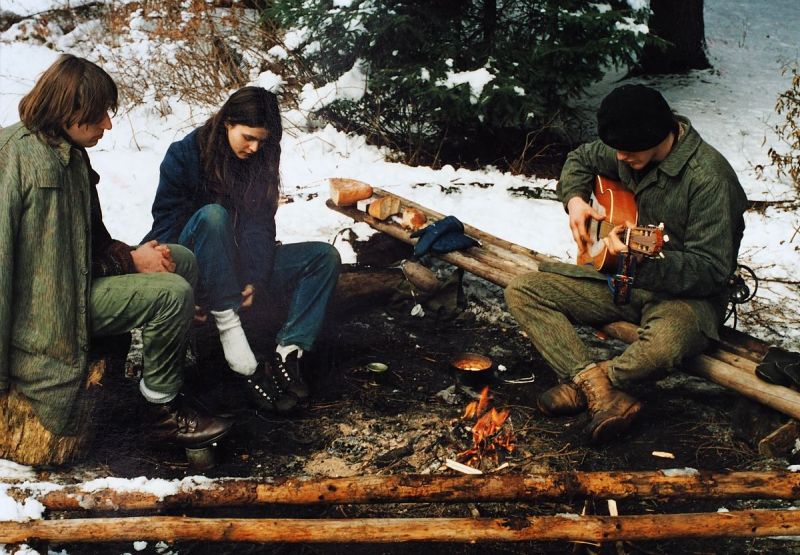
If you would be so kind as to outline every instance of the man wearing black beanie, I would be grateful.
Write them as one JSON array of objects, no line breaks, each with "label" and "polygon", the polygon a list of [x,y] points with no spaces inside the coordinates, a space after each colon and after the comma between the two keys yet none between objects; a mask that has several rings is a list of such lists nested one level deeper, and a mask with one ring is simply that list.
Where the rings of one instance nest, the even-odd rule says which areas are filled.
[{"label": "man wearing black beanie", "polygon": [[[638,263],[629,302],[617,305],[606,276],[590,267],[561,263],[541,263],[540,271],[518,277],[504,291],[510,311],[562,382],[538,396],[538,409],[550,416],[589,412],[588,435],[594,443],[604,442],[627,430],[642,408],[643,404],[622,390],[630,383],[656,379],[706,348],[710,339],[717,339],[728,299],[728,282],[735,270],[738,251],[744,229],[745,194],[731,166],[719,152],[703,141],[688,119],[673,114],[660,92],[642,85],[626,85],[613,90],[602,102],[597,115],[599,140],[580,146],[568,155],[557,188],[569,217],[569,226],[580,253],[585,253],[590,243],[588,223],[604,218],[589,202],[597,174],[619,181],[635,196],[639,226],[664,224],[669,240],[664,246],[663,258],[644,259]],[[638,339],[615,358],[600,361],[579,338],[573,326],[574,322],[598,326],[622,319],[639,325]],[[628,249],[617,234],[617,227],[605,239],[609,254],[622,254]]]}]

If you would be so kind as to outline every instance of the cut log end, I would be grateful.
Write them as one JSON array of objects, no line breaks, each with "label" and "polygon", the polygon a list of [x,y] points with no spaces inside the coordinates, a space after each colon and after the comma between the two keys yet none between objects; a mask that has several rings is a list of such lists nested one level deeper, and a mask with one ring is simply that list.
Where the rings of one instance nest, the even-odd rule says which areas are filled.
[{"label": "cut log end", "polygon": [[73,436],[65,436],[54,434],[43,426],[26,397],[13,384],[7,393],[0,394],[0,457],[25,465],[56,465],[74,462],[85,458],[92,439],[92,425],[88,413],[92,410],[99,394],[99,386],[106,369],[106,359],[101,359],[90,366],[85,390],[80,393],[88,396],[85,410],[87,414],[79,416],[80,427],[77,434]]}]

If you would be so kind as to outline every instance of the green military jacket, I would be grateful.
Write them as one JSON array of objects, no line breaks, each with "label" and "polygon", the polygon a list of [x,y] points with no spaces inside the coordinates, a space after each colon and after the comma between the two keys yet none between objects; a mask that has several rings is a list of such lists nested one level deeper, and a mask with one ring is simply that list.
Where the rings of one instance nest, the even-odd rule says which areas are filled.
[{"label": "green military jacket", "polygon": [[[635,196],[638,212],[638,225],[656,225],[663,223],[669,240],[663,247],[664,258],[646,259],[639,265],[635,278],[635,286],[652,292],[659,297],[685,299],[697,314],[703,334],[718,340],[718,329],[723,319],[728,297],[728,281],[736,268],[738,251],[744,230],[743,214],[747,205],[746,196],[731,166],[721,154],[702,139],[686,118],[679,117],[681,132],[679,139],[667,157],[656,165],[638,172],[616,159],[616,151],[598,140],[581,146],[568,155],[558,185],[559,196],[565,206],[574,195],[589,201],[597,174],[620,180]],[[606,277],[590,268],[560,263],[542,265],[542,270],[576,276],[602,279]]]},{"label": "green military jacket", "polygon": [[52,147],[18,123],[0,131],[0,392],[6,391],[13,382],[30,401],[37,415],[46,428],[59,435],[75,434],[73,414],[79,409],[79,390],[85,381],[89,347],[89,328],[88,313],[90,285],[90,184],[88,170],[80,152],[64,140]]}]

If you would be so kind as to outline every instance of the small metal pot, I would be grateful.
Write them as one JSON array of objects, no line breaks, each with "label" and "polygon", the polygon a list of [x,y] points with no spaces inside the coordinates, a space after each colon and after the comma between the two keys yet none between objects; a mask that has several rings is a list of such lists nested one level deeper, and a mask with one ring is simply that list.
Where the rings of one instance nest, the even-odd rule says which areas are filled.
[{"label": "small metal pot", "polygon": [[365,366],[365,369],[368,373],[373,381],[380,383],[385,381],[389,374],[389,368],[387,364],[380,362],[371,362]]},{"label": "small metal pot", "polygon": [[450,366],[455,376],[458,383],[472,387],[488,385],[492,380],[494,376],[493,362],[489,357],[477,353],[467,352],[456,354],[450,361]]}]

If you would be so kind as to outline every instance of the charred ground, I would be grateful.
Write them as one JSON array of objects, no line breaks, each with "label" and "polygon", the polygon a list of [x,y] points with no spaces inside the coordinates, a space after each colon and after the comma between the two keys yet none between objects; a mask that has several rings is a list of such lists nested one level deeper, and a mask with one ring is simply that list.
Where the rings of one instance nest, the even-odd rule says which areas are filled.
[{"label": "charred ground", "polygon": [[[236,414],[239,424],[219,448],[219,464],[207,476],[266,477],[422,473],[454,473],[443,464],[471,445],[471,437],[461,416],[472,396],[457,386],[453,397],[445,394],[456,382],[448,362],[457,352],[472,351],[486,354],[504,368],[490,384],[493,406],[510,410],[510,422],[517,437],[516,450],[497,461],[484,460],[484,469],[490,471],[503,461],[509,465],[500,472],[523,473],[574,470],[642,470],[689,467],[708,470],[748,470],[785,469],[788,460],[761,458],[750,440],[782,422],[782,416],[742,401],[737,394],[681,372],[635,392],[645,403],[644,415],[630,433],[608,447],[587,446],[582,431],[586,416],[552,419],[541,416],[533,407],[536,395],[556,383],[553,375],[506,312],[499,288],[468,276],[459,288],[457,276],[451,276],[449,290],[425,303],[425,317],[410,315],[417,300],[403,291],[370,308],[330,318],[318,350],[305,357],[307,374],[315,392],[309,406],[290,415],[259,414],[248,407],[240,382],[227,369],[214,337],[203,337],[196,348],[203,363],[195,365],[191,377],[193,390],[214,410]],[[113,402],[105,405],[102,427],[89,461],[79,467],[56,470],[80,480],[101,476],[178,478],[198,473],[187,466],[182,451],[161,447],[150,442],[133,380],[114,379],[107,388]],[[486,504],[341,505],[324,507],[261,507],[219,511],[187,511],[183,514],[198,516],[373,517],[513,517],[582,512],[586,499],[567,499],[557,502]],[[144,553],[298,553],[399,554],[418,549],[433,553],[570,553],[574,547],[567,543],[382,545],[378,544],[280,545],[177,543],[159,549],[151,541]],[[638,542],[625,548],[631,553],[784,553],[796,548],[794,543],[765,539],[729,539],[725,540]],[[787,506],[788,502],[652,501],[620,501],[619,514],[694,512]],[[94,545],[50,545],[74,553],[131,553],[130,543]],[[624,345],[598,338],[589,328],[580,330],[587,341],[610,354]],[[365,369],[367,363],[384,362],[389,370],[378,377]],[[608,514],[604,501],[588,502],[588,508],[596,514]],[[259,331],[259,343],[265,351],[270,345],[269,332]],[[515,384],[505,381],[535,376],[533,383]],[[674,460],[653,456],[653,450],[673,453]]]}]

